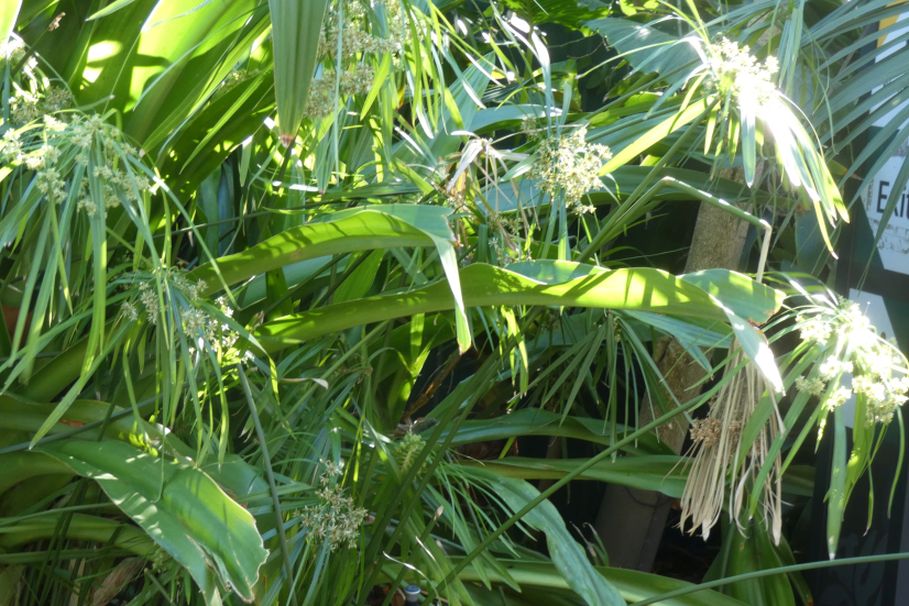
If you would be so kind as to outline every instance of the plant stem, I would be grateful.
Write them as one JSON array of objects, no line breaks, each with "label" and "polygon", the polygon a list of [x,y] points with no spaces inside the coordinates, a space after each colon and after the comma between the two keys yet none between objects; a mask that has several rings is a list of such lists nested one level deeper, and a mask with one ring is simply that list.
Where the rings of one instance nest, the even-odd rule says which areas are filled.
[{"label": "plant stem", "polygon": [[852,557],[835,560],[824,560],[757,570],[710,581],[660,594],[633,603],[629,606],[645,606],[685,595],[734,583],[761,577],[839,566],[855,565],[909,559],[909,552],[898,552],[894,553]]}]

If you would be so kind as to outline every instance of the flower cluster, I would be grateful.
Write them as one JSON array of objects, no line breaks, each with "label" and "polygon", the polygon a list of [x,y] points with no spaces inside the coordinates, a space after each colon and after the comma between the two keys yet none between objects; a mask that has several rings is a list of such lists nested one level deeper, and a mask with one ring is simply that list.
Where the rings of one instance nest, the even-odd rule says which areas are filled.
[{"label": "flower cluster", "polygon": [[52,84],[50,80],[39,71],[37,59],[33,56],[28,56],[22,39],[12,34],[8,41],[0,47],[0,65],[7,63],[19,77],[11,83],[11,89],[9,98],[10,122],[13,126],[21,126],[32,122],[47,114],[53,113],[70,106],[72,102],[72,96],[65,87]]},{"label": "flower cluster", "polygon": [[301,514],[301,522],[309,531],[311,536],[327,543],[331,552],[340,547],[354,548],[360,535],[360,529],[369,514],[364,508],[357,507],[351,497],[346,494],[336,479],[343,472],[339,464],[326,465],[320,480],[320,488],[315,492],[320,501],[315,505],[304,508]]},{"label": "flower cluster", "polygon": [[[122,305],[122,313],[131,320],[135,320],[142,315],[139,310],[144,313],[144,317],[153,325],[158,323],[161,306],[155,279],[141,281],[138,286],[139,296],[139,307],[129,300]],[[165,270],[160,283],[166,285],[180,293],[187,303],[193,308],[201,302],[201,297],[206,287],[206,283],[202,279],[192,283],[183,273],[176,270]],[[186,320],[183,320],[184,331],[186,329]],[[189,312],[184,312],[184,317]],[[191,333],[187,330],[187,334]]]},{"label": "flower cluster", "polygon": [[869,424],[890,422],[896,410],[909,398],[909,362],[896,346],[881,337],[855,302],[846,301],[836,307],[817,306],[808,309],[796,316],[796,323],[801,337],[819,361],[808,375],[796,379],[795,385],[798,390],[820,398],[823,406],[829,411],[834,411],[854,395],[860,399],[865,412],[865,421]]},{"label": "flower cluster", "polygon": [[779,68],[776,58],[772,56],[761,62],[752,55],[748,46],[741,46],[735,42],[721,37],[718,42],[709,46],[707,51],[708,63],[718,89],[722,94],[732,94],[739,98],[754,99],[760,104],[776,97],[776,87],[773,79]]},{"label": "flower cluster", "polygon": [[24,42],[21,38],[13,34],[11,34],[5,43],[0,44],[0,61],[3,61],[15,64],[19,62],[24,58],[25,54]]},{"label": "flower cluster", "polygon": [[340,41],[342,57],[348,59],[364,54],[400,53],[407,38],[407,18],[397,2],[385,4],[384,10],[388,32],[388,37],[380,37],[366,30],[366,15],[362,5],[355,3],[345,3],[345,11],[343,20],[339,28],[339,16],[333,8],[325,19],[325,25],[319,41],[319,55],[334,58]]},{"label": "flower cluster", "polygon": [[539,153],[539,178],[543,190],[553,196],[560,192],[564,194],[566,206],[578,213],[592,212],[593,206],[580,204],[583,196],[592,190],[602,187],[602,182],[599,176],[599,172],[605,162],[612,156],[608,147],[600,144],[591,144],[586,141],[587,128],[581,127],[576,129],[569,135],[546,141],[542,144]]},{"label": "flower cluster", "polygon": [[253,352],[241,348],[241,335],[232,324],[233,310],[224,296],[215,299],[213,306],[205,298],[206,283],[202,280],[190,281],[182,271],[174,269],[158,270],[156,275],[135,279],[133,283],[138,283],[138,297],[134,300],[128,299],[121,304],[120,312],[123,318],[132,321],[142,319],[153,325],[161,324],[161,314],[173,309],[177,315],[172,322],[166,323],[176,327],[188,341],[188,352],[193,358],[195,364],[201,363],[205,358],[200,356],[204,352],[211,352],[222,366],[229,366],[251,360]]},{"label": "flower cluster", "polygon": [[722,429],[720,420],[714,417],[702,419],[696,419],[691,422],[690,433],[692,441],[696,444],[701,444],[705,447],[712,447],[717,444],[721,435]]},{"label": "flower cluster", "polygon": [[367,19],[363,7],[357,3],[348,3],[342,20],[334,9],[325,18],[325,25],[319,41],[319,56],[337,60],[338,48],[340,43],[340,64],[345,66],[338,77],[333,69],[323,69],[320,77],[313,80],[307,99],[306,114],[314,120],[333,113],[337,106],[338,98],[366,94],[372,86],[374,78],[374,67],[365,60],[365,56],[387,53],[398,56],[407,37],[407,22],[404,13],[396,2],[383,7],[388,34],[382,38],[367,30]]},{"label": "flower cluster", "polygon": [[[61,114],[66,120],[45,113],[42,122],[19,129],[8,128],[0,138],[0,162],[32,172],[25,178],[34,178],[35,188],[47,201],[59,204],[68,198],[74,200],[78,210],[90,217],[95,216],[102,206],[109,209],[126,204],[140,204],[152,189],[151,180],[144,174],[138,150],[124,142],[120,133],[99,115]],[[77,173],[82,178],[70,178]]]},{"label": "flower cluster", "polygon": [[193,306],[181,312],[181,319],[183,331],[191,340],[193,344],[190,348],[190,353],[193,354],[204,349],[212,351],[220,361],[226,364],[233,364],[249,358],[252,354],[248,351],[240,352],[237,347],[240,337],[239,333],[231,328],[230,324],[226,320],[232,318],[233,312],[224,297],[219,297],[215,302],[218,309],[218,315],[214,314],[200,306]]},{"label": "flower cluster", "polygon": [[[336,109],[336,95],[335,97],[336,77],[335,72],[331,70],[324,70],[321,77],[312,81],[305,110],[306,114],[311,118],[320,118],[330,114]],[[374,71],[370,65],[363,63],[358,63],[341,73],[340,78],[337,82],[339,97],[355,96],[367,93],[372,88]]]}]

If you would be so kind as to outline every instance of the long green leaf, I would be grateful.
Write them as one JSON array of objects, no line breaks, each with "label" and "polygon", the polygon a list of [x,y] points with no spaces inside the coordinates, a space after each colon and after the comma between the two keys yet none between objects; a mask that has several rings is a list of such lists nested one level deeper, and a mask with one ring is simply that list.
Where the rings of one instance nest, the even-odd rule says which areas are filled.
[{"label": "long green leaf", "polygon": [[[651,596],[658,593],[696,589],[683,596],[670,598],[659,602],[660,606],[745,606],[745,603],[711,589],[699,589],[691,583],[656,574],[621,568],[597,566],[596,570],[618,589],[624,599],[631,603]],[[553,563],[521,560],[498,560],[504,564],[509,575],[524,588],[570,588]],[[481,577],[475,566],[470,565],[461,574],[462,580],[479,580]],[[505,583],[494,573],[488,573],[491,580],[497,583]]]},{"label": "long green leaf", "polygon": [[111,440],[89,441],[71,439],[43,446],[39,450],[57,458],[81,475],[95,480],[113,502],[136,522],[160,546],[189,571],[204,594],[210,595],[217,590],[216,579],[247,602],[254,598],[253,588],[258,579],[259,569],[268,555],[251,514],[233,500],[205,473],[189,464],[154,457],[126,443]]},{"label": "long green leaf", "polygon": [[[566,580],[570,588],[585,600],[587,604],[595,604],[599,606],[625,606],[625,601],[615,587],[599,574],[587,558],[584,552],[569,532],[559,512],[550,501],[545,500],[523,517],[523,521],[545,533],[550,556],[555,566]],[[526,481],[500,477],[495,477],[489,481],[496,493],[512,510],[517,511],[528,502],[539,495],[538,491]]]},{"label": "long green leaf", "polygon": [[[651,311],[704,322],[719,331],[726,322],[726,312],[717,305],[714,297],[696,286],[661,270],[646,268],[594,271],[566,281],[549,282],[533,279],[510,270],[477,263],[460,271],[465,305],[469,307],[500,305],[546,305]],[[412,315],[453,309],[454,303],[450,290],[445,282],[437,282],[426,287],[403,293],[373,297],[331,305],[315,310],[280,318],[268,323],[257,333],[257,337],[268,349],[275,351],[315,337],[355,326]]]},{"label": "long green leaf", "polygon": [[[600,461],[577,476],[577,480],[591,480],[616,484],[629,487],[660,492],[668,496],[677,498],[681,496],[687,476],[686,460],[676,455],[638,455]],[[576,459],[543,459],[523,457],[506,457],[501,459],[478,462],[476,465],[499,476],[529,480],[552,479],[559,479],[583,462]]]},{"label": "long green leaf", "polygon": [[[372,249],[403,247],[429,247],[437,244],[427,232],[434,228],[427,224],[421,212],[416,213],[418,227],[396,216],[376,210],[369,209],[351,213],[331,221],[310,223],[286,230],[238,253],[219,258],[214,262],[203,265],[190,273],[191,280],[203,280],[206,285],[204,292],[210,295],[222,289],[222,284],[232,285],[251,277],[297,262],[323,256]],[[435,207],[420,207],[427,209]]]},{"label": "long green leaf", "polygon": [[[452,439],[452,446],[458,446],[478,442],[498,440],[525,435],[540,435],[564,437],[606,445],[613,441],[611,431],[605,427],[601,419],[570,416],[563,419],[563,415],[537,408],[526,408],[495,418],[469,420],[462,423]],[[654,436],[646,436],[625,452],[635,452],[641,454],[670,454],[669,449]]]},{"label": "long green leaf", "polygon": [[279,127],[285,144],[292,142],[303,119],[312,78],[318,58],[317,54],[322,24],[328,4],[328,0],[268,0],[272,29],[272,38],[274,50],[274,75]]},{"label": "long green leaf", "polygon": [[0,46],[4,45],[13,31],[22,4],[22,0],[6,0],[0,4]]},{"label": "long green leaf", "polygon": [[702,99],[694,102],[678,112],[665,119],[615,153],[613,157],[603,165],[600,171],[601,175],[606,174],[628,163],[637,156],[664,139],[677,130],[698,119],[708,111],[711,101],[707,99]]}]

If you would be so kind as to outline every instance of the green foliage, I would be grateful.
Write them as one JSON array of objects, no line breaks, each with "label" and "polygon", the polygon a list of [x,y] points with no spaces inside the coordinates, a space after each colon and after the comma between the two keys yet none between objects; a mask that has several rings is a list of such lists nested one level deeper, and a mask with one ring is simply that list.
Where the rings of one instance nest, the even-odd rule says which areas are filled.
[{"label": "green foliage", "polygon": [[[726,595],[668,578],[607,567],[601,551],[549,498],[571,482],[601,482],[680,496],[689,480],[690,458],[661,443],[659,428],[695,415],[735,378],[737,358],[768,382],[720,480],[723,498],[736,490],[754,542],[727,528],[715,578],[795,563],[785,538],[776,546],[758,511],[762,489],[775,479],[796,500],[810,491],[812,473],[792,462],[814,431],[833,432],[835,462],[828,501],[829,547],[835,548],[842,513],[858,478],[866,472],[894,406],[872,415],[849,450],[830,381],[819,394],[782,394],[817,377],[827,356],[851,360],[852,349],[805,341],[775,359],[771,344],[795,338],[798,304],[829,315],[836,306],[779,274],[765,284],[764,267],[829,275],[839,227],[848,217],[841,187],[906,140],[906,126],[856,147],[884,106],[905,99],[905,49],[878,63],[857,52],[878,38],[867,27],[899,11],[887,1],[778,3],[767,1],[724,7],[648,2],[344,2],[132,0],[73,2],[25,0],[0,7],[0,348],[0,603],[105,603],[119,594],[137,604],[388,604],[407,582],[451,604],[612,604],[652,600],[681,605],[793,603],[808,596],[798,576],[737,582]],[[744,268],[685,269],[695,204],[718,209],[752,226]],[[673,337],[706,377],[672,393],[660,352]],[[779,415],[781,426],[745,486],[733,486],[756,438]],[[868,388],[859,401],[862,415],[880,402]],[[534,448],[550,439],[545,459]]]}]

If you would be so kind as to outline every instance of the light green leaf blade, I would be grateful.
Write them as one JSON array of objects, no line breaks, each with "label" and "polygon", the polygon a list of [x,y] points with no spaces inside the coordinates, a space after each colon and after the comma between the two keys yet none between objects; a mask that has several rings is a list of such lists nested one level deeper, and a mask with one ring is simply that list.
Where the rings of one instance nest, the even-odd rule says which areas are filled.
[{"label": "light green leaf blade", "polygon": [[[597,566],[596,570],[606,578],[622,595],[626,601],[630,604],[659,595],[683,589],[692,589],[690,593],[680,596],[658,601],[659,606],[745,606],[744,602],[725,595],[716,590],[699,588],[691,583],[665,576],[623,568]],[[552,563],[543,561],[513,560],[500,560],[506,567],[509,575],[523,587],[525,592],[530,588],[568,588],[567,584]],[[461,573],[462,578],[472,580],[480,574],[472,564]],[[494,583],[504,583],[494,572],[490,575]]]},{"label": "light green leaf blade", "polygon": [[690,45],[678,38],[665,33],[654,27],[627,19],[608,17],[586,22],[586,26],[604,36],[612,47],[620,52],[636,71],[655,72],[665,75],[682,72],[683,69],[694,67],[698,62],[698,56]]},{"label": "light green leaf blade", "polygon": [[275,89],[280,131],[286,144],[293,140],[303,119],[311,82],[318,59],[318,48],[322,24],[328,4],[327,0],[268,0],[272,28],[272,38],[274,50],[274,67]]},{"label": "light green leaf blade", "polygon": [[[552,282],[532,278],[513,271],[485,264],[477,263],[460,270],[460,281],[466,306],[523,305],[543,305],[650,311],[703,322],[705,326],[720,330],[727,321],[726,312],[715,298],[698,287],[666,272],[651,268],[595,269],[566,281],[557,280],[558,275],[550,275]],[[314,337],[353,327],[415,314],[451,310],[455,304],[448,284],[443,281],[402,293],[378,296],[326,306],[318,309],[273,320],[262,327],[256,336],[266,348],[275,351]],[[553,268],[551,262],[540,263],[541,277]],[[522,270],[529,273],[532,266],[523,265]]]},{"label": "light green leaf blade", "polygon": [[379,210],[358,209],[354,212],[346,212],[333,215],[331,221],[309,223],[286,230],[238,253],[218,258],[214,263],[204,264],[190,273],[189,278],[193,280],[201,280],[206,283],[205,294],[210,295],[222,290],[222,282],[229,286],[254,276],[298,262],[324,256],[373,249],[421,246],[434,246],[434,240],[426,233],[427,225],[423,224],[421,229],[397,217]]},{"label": "light green leaf blade", "polygon": [[86,20],[87,21],[96,20],[114,13],[136,2],[138,0],[116,0],[103,8],[91,14]]},{"label": "light green leaf blade", "polygon": [[693,284],[715,297],[737,315],[754,323],[762,323],[779,310],[785,297],[783,292],[760,283],[741,273],[725,269],[710,269],[681,275],[681,279],[688,283]]},{"label": "light green leaf blade", "polygon": [[[455,237],[447,220],[452,211],[448,208],[435,206],[400,204],[388,204],[381,207],[382,212],[407,222],[431,239],[439,256],[448,284],[455,302],[457,341],[461,352],[467,351],[471,344],[471,336],[460,283],[456,252],[454,247]],[[342,217],[346,214],[342,212],[334,215]]]},{"label": "light green leaf blade", "polygon": [[17,18],[22,4],[21,0],[6,0],[0,4],[0,46],[6,43],[14,29]]},{"label": "light green leaf blade", "polygon": [[[570,587],[589,604],[595,604],[599,606],[625,606],[625,601],[615,587],[610,583],[593,567],[580,546],[571,535],[558,511],[550,501],[545,500],[524,516],[523,521],[545,533],[551,559]],[[490,483],[500,498],[514,511],[518,511],[528,502],[539,496],[539,491],[528,483],[522,480],[495,477]]]},{"label": "light green leaf blade", "polygon": [[[577,480],[589,480],[609,483],[638,489],[655,491],[677,499],[681,496],[688,475],[686,458],[675,455],[655,455],[637,454],[598,462],[576,477]],[[509,456],[501,459],[477,463],[486,471],[494,472],[497,477],[527,480],[556,480],[560,479],[584,463],[587,459],[543,459],[528,457]]]},{"label": "light green leaf blade", "polygon": [[112,440],[91,441],[71,439],[42,446],[39,450],[60,460],[78,474],[95,480],[113,502],[136,522],[159,545],[187,569],[203,592],[210,595],[217,591],[216,579],[246,601],[252,601],[260,567],[268,555],[251,514],[227,495],[207,474],[187,464],[156,458],[123,442]]},{"label": "light green leaf blade", "polygon": [[661,141],[677,130],[700,118],[710,109],[710,99],[703,99],[694,102],[678,112],[665,119],[615,153],[613,157],[601,167],[600,174],[605,175],[628,163],[635,157]]}]

